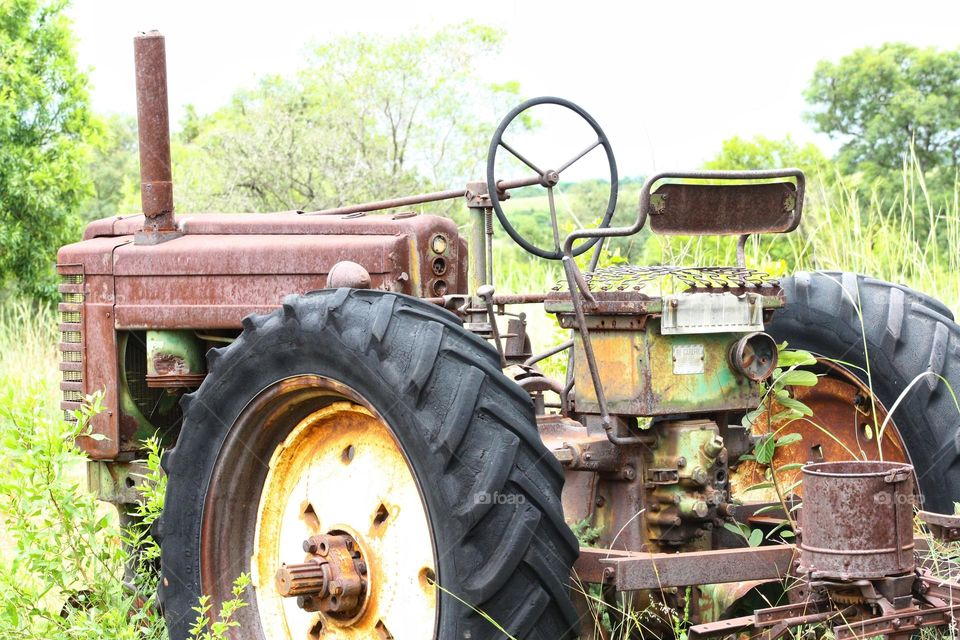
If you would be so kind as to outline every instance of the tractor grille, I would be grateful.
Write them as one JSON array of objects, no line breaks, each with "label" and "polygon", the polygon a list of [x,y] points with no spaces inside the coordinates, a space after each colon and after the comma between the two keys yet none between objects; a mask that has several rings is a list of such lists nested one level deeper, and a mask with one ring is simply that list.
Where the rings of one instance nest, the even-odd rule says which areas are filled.
[{"label": "tractor grille", "polygon": [[61,361],[59,366],[62,376],[60,387],[63,393],[61,407],[64,412],[64,420],[75,421],[73,411],[80,408],[83,400],[83,339],[82,328],[83,292],[84,278],[82,274],[67,274],[62,276],[59,288],[62,302],[58,305]]}]

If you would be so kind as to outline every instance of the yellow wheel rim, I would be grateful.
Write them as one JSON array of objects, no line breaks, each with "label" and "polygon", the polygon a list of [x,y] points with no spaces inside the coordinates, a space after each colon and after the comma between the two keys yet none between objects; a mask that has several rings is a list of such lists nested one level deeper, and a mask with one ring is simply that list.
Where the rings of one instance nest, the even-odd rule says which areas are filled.
[{"label": "yellow wheel rim", "polygon": [[[251,565],[259,615],[265,637],[272,640],[371,639],[422,640],[435,637],[437,598],[433,583],[436,567],[427,513],[410,466],[387,424],[365,408],[347,401],[337,401],[305,417],[274,452],[259,503],[253,558]],[[312,613],[300,609],[295,598],[283,598],[278,591],[273,577],[282,564],[301,563],[309,557],[302,549],[303,541],[312,536],[333,532],[345,532],[355,539],[368,566],[368,591],[358,611],[349,619],[338,619],[320,612]]]}]

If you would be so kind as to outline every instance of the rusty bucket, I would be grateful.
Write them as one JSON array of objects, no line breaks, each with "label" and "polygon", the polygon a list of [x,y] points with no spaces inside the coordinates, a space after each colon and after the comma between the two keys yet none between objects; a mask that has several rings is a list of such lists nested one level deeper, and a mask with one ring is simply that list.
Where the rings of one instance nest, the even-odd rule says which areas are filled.
[{"label": "rusty bucket", "polygon": [[800,572],[809,574],[812,579],[844,580],[881,578],[910,572],[914,570],[913,511],[915,500],[913,467],[903,463],[867,461],[809,463],[802,468],[804,500],[800,515]]}]

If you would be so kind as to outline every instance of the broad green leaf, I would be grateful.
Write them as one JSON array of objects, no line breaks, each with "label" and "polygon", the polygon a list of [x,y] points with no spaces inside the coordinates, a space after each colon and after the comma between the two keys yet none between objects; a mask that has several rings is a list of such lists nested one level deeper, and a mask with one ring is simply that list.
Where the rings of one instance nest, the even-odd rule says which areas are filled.
[{"label": "broad green leaf", "polygon": [[776,442],[776,447],[786,446],[803,440],[802,434],[796,433],[789,433],[778,438]]},{"label": "broad green leaf", "polygon": [[795,410],[805,416],[809,417],[813,416],[813,412],[807,405],[788,396],[778,397],[778,402],[786,408]]},{"label": "broad green leaf", "polygon": [[787,386],[803,386],[808,387],[816,385],[818,380],[817,375],[810,371],[795,369],[786,372],[780,379],[778,383]]},{"label": "broad green leaf", "polygon": [[813,355],[806,351],[798,350],[781,350],[778,356],[778,363],[780,367],[787,368],[794,366],[810,366],[816,364],[816,359]]},{"label": "broad green leaf", "polygon": [[772,461],[775,451],[776,444],[772,436],[766,435],[756,444],[755,451],[756,461],[761,464],[768,465]]}]

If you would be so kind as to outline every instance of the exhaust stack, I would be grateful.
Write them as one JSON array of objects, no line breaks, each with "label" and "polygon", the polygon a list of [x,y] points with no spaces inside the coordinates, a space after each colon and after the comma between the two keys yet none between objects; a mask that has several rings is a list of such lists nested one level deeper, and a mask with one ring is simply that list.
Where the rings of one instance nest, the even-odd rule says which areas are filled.
[{"label": "exhaust stack", "polygon": [[134,50],[135,58],[142,208],[145,217],[143,228],[134,236],[137,244],[157,244],[182,235],[177,229],[174,216],[171,164],[165,45],[165,38],[155,30],[137,35],[134,40]]}]

